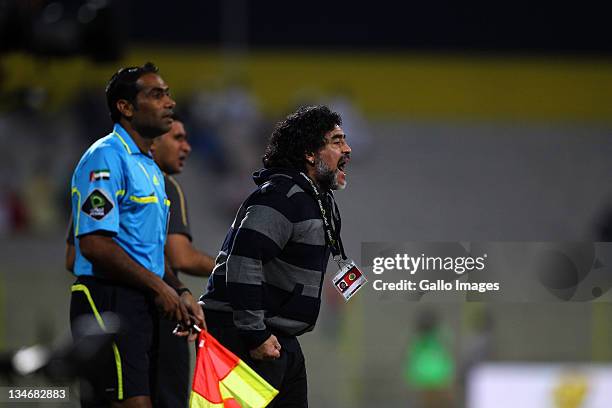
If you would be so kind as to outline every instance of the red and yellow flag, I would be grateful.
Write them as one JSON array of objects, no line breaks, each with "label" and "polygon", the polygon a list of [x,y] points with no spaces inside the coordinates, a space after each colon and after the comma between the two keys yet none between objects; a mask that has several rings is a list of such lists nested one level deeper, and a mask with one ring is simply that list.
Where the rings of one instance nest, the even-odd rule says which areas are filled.
[{"label": "red and yellow flag", "polygon": [[279,392],[269,384],[245,363],[222,345],[206,331],[202,331],[198,338],[198,348],[190,402],[190,408],[265,408]]}]

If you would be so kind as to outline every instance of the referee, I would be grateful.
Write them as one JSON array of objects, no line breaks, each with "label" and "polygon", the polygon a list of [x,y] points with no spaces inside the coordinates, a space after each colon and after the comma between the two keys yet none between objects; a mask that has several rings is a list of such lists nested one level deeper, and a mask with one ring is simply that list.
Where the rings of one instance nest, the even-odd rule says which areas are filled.
[{"label": "referee", "polygon": [[[214,259],[193,247],[186,197],[179,183],[173,176],[182,172],[191,149],[183,122],[174,114],[171,130],[154,140],[151,149],[155,161],[164,174],[166,193],[171,203],[165,252],[168,262],[178,278],[179,271],[190,275],[204,277],[209,276],[214,266]],[[152,390],[152,398],[153,406],[158,408],[187,407],[189,391],[190,366],[188,345],[184,338],[171,334],[176,325],[173,321],[160,317],[158,324],[157,337],[153,348],[152,359],[155,363],[155,377],[156,385]],[[74,265],[74,230],[71,222],[67,238],[66,267],[72,273]]]},{"label": "referee", "polygon": [[153,349],[158,310],[167,318],[189,326],[193,323],[204,325],[203,314],[191,294],[165,265],[164,248],[170,201],[166,196],[163,175],[149,153],[154,139],[169,131],[173,122],[172,115],[175,104],[164,81],[152,63],[141,66],[121,69],[110,80],[106,89],[107,101],[114,127],[110,134],[94,143],[82,156],[73,174],[71,186],[75,249],[74,273],[78,279],[72,287],[70,318],[73,336],[78,341],[83,335],[75,324],[82,315],[94,316],[104,330],[103,312],[112,311],[121,317],[123,329],[95,367],[85,377],[85,387],[81,386],[81,403],[86,406],[150,407],[154,365],[151,359]]}]

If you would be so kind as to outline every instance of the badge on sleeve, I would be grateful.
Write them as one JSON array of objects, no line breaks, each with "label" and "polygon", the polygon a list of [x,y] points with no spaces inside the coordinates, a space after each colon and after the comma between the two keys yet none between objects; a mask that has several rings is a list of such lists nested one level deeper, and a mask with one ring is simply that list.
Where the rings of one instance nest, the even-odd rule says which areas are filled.
[{"label": "badge on sleeve", "polygon": [[114,207],[112,200],[108,196],[103,190],[99,189],[95,189],[89,194],[81,208],[83,212],[92,218],[96,220],[100,220],[104,218]]},{"label": "badge on sleeve", "polygon": [[99,170],[95,170],[90,172],[89,178],[90,182],[92,182],[102,180],[109,180],[110,178],[110,170],[106,169],[101,169]]},{"label": "badge on sleeve", "polygon": [[333,284],[336,289],[344,298],[347,302],[367,281],[365,275],[360,271],[354,261],[350,260],[338,261],[340,269],[336,275],[332,279]]}]

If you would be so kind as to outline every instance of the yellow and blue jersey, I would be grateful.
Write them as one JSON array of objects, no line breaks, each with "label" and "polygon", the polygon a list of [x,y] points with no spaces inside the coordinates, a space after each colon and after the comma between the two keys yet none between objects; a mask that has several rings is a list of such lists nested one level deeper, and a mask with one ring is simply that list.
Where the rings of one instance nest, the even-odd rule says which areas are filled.
[{"label": "yellow and blue jersey", "polygon": [[73,174],[71,188],[76,254],[74,273],[78,276],[96,276],[91,263],[81,255],[78,237],[95,232],[101,232],[112,236],[125,252],[141,265],[162,278],[164,274],[164,248],[170,204],[165,192],[164,178],[161,171],[150,155],[142,153],[125,129],[120,124],[115,124],[113,132],[97,141],[84,153]]}]

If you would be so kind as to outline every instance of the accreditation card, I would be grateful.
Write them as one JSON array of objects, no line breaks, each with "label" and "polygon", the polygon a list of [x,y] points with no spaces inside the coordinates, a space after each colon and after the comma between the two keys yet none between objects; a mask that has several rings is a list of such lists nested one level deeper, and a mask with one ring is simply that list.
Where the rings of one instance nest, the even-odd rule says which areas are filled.
[{"label": "accreditation card", "polygon": [[333,278],[332,282],[337,291],[344,297],[345,301],[348,301],[367,281],[365,275],[360,271],[354,261],[349,259],[347,260],[337,261],[340,268],[337,274]]}]

